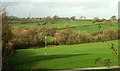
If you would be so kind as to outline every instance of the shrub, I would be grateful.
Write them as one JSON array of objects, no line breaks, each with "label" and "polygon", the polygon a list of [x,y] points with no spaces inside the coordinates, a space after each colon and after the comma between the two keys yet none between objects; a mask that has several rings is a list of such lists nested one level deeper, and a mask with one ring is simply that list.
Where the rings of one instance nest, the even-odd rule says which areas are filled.
[{"label": "shrub", "polygon": [[89,43],[91,38],[91,35],[89,34],[82,34],[80,38],[80,43]]},{"label": "shrub", "polygon": [[92,36],[103,35],[103,31],[95,31],[97,32],[92,32],[91,34]]},{"label": "shrub", "polygon": [[[13,38],[12,28],[11,25],[8,24],[8,22],[6,14],[2,16],[2,43],[3,47],[2,45],[2,51],[3,57],[5,57],[9,55],[10,54],[7,54],[11,52],[7,49],[11,49],[9,50],[13,49],[11,47],[9,48],[6,47],[10,45],[8,44],[11,43],[11,39]],[[7,52],[7,50],[8,50],[8,51]]]},{"label": "shrub", "polygon": [[55,35],[54,33],[55,40],[55,44],[65,44],[66,39],[65,41],[65,35],[60,33],[56,33]]},{"label": "shrub", "polygon": [[81,41],[79,41],[79,36],[81,35],[77,34],[70,34],[68,40],[67,39],[67,44],[77,44]]},{"label": "shrub", "polygon": [[92,35],[86,33],[82,34],[78,33],[77,34],[73,34],[69,35],[69,37],[67,41],[67,44],[74,44],[85,43],[89,43],[94,41],[94,38],[92,38]]},{"label": "shrub", "polygon": [[68,29],[66,29],[62,31],[61,32],[54,35],[54,37],[57,39],[55,41],[60,44],[66,44],[66,43],[68,39],[70,34],[72,34],[72,30]]},{"label": "shrub", "polygon": [[112,25],[111,20],[106,20],[104,24],[107,24]]},{"label": "shrub", "polygon": [[[3,71],[5,69],[7,69],[8,65],[7,61],[6,61],[8,56],[10,56],[13,50],[12,44],[11,41],[13,37],[12,28],[10,24],[8,24],[8,17],[5,11],[3,11],[0,7],[0,12],[1,10],[0,15],[2,15],[1,19],[2,18],[2,67]],[[1,22],[0,24],[1,25]],[[1,34],[0,33],[0,35],[1,35]],[[0,43],[1,43],[1,42],[0,41]],[[1,50],[0,49],[0,51],[1,51]],[[0,27],[1,27],[1,26],[0,26]]]},{"label": "shrub", "polygon": [[103,39],[102,35],[99,35],[95,37],[95,41],[98,42],[103,41]]},{"label": "shrub", "polygon": [[48,28],[47,31],[47,35],[50,36],[54,36],[54,35],[56,32],[57,28]]},{"label": "shrub", "polygon": [[28,28],[26,29],[28,30],[24,29],[21,31],[18,30],[14,31],[15,37],[13,40],[14,44],[14,48],[16,49],[23,48],[30,48],[32,46],[38,46],[43,47],[45,42],[45,36],[47,36],[47,32],[46,27],[43,27],[39,29],[40,28],[34,28],[36,27],[32,28]]},{"label": "shrub", "polygon": [[114,28],[110,28],[104,31],[104,35],[108,40],[117,39],[118,37],[118,30]]},{"label": "shrub", "polygon": [[64,25],[67,29],[69,27],[68,23],[65,23]]}]

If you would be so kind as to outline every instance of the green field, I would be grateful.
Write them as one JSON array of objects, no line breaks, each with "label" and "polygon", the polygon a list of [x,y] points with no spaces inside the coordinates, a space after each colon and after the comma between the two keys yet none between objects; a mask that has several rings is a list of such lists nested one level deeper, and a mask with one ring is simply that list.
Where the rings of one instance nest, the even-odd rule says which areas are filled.
[{"label": "green field", "polygon": [[[75,26],[88,25],[93,25],[93,21],[58,21],[53,24],[48,24],[45,26],[52,27],[61,28],[65,28],[64,24],[67,23],[68,23],[69,28],[70,27]],[[22,26],[33,27],[39,27],[43,26],[42,23],[40,23],[41,25],[38,26],[37,23],[29,23],[25,24],[13,24],[14,29],[15,28],[18,28]],[[112,20],[112,22],[118,22],[116,20]],[[97,24],[96,22],[95,24]],[[11,22],[12,22],[12,21],[11,20]]]},{"label": "green field", "polygon": [[[44,26],[51,27],[61,28],[65,28],[64,24],[67,23],[68,23],[68,26],[71,27],[76,26],[89,25],[93,25],[93,22],[91,21],[72,21],[74,22],[70,21],[59,21],[54,24],[40,25],[38,26],[37,23],[33,23],[23,24],[13,24],[13,26],[15,29],[19,28],[23,26],[29,27],[40,27]],[[100,31],[98,27],[98,25],[93,26],[82,27],[78,28],[78,27],[73,28],[69,28],[74,32],[80,32],[82,33],[86,32],[84,33],[89,33],[97,31]],[[109,28],[118,28],[118,24],[107,25],[103,24],[105,25],[100,25],[102,26],[101,30],[105,30]],[[55,31],[58,33],[64,29],[60,30]],[[112,21],[115,22],[117,21]],[[41,22],[41,24],[42,24],[42,23]]]},{"label": "green field", "polygon": [[12,24],[13,28],[17,29],[23,26],[30,27],[36,27],[38,25],[35,23],[29,23],[27,24]]},{"label": "green field", "polygon": [[[78,28],[69,28],[74,32],[84,32],[82,33],[86,32],[84,33],[89,33],[97,31],[100,31],[98,27],[98,25],[94,25],[96,26],[91,26]],[[118,24],[114,24],[110,25],[101,25],[102,28],[100,29],[103,31],[109,28],[116,28],[117,29],[118,28]],[[63,30],[58,30],[56,32],[58,33]]]},{"label": "green field", "polygon": [[[69,27],[73,26],[86,25],[90,25],[94,23],[91,21],[72,21],[74,22],[70,21],[59,21],[53,24],[48,24],[45,26],[52,27],[61,28],[65,28],[64,24],[67,23],[68,23]],[[15,28],[18,28],[22,26],[32,27],[40,27],[44,25],[40,25],[38,26],[37,23],[29,23],[27,24],[13,24],[14,29]],[[42,24],[41,22],[40,24]]]},{"label": "green field", "polygon": [[[99,57],[103,59],[106,58],[106,59],[110,59],[112,61],[111,66],[116,66],[118,65],[118,61],[117,57],[107,44],[99,42],[97,43],[82,44],[74,45],[68,45],[70,46],[65,45],[50,47],[47,48],[47,54],[45,57],[44,53],[45,49],[44,48],[32,49],[22,49],[16,50],[12,56],[8,59],[9,63],[14,64],[16,67],[16,69],[70,69],[77,68],[94,67],[99,67],[104,66],[104,65],[97,63],[99,64],[95,64],[95,59]],[[118,40],[114,40],[116,41],[109,41],[110,44],[111,42],[115,44],[115,48],[118,49]]]}]

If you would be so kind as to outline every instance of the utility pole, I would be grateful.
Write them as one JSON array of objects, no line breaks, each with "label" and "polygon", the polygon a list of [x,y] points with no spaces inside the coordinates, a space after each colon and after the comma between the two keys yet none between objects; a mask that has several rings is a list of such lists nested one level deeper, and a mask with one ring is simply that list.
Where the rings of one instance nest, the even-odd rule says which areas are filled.
[{"label": "utility pole", "polygon": [[47,55],[47,50],[46,43],[47,45],[46,38],[48,37],[45,37],[45,55]]}]

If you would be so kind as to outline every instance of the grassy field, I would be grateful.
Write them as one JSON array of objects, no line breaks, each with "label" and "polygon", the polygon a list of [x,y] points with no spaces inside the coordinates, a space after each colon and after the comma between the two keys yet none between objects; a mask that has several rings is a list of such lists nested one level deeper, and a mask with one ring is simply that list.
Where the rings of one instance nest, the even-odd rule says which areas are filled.
[{"label": "grassy field", "polygon": [[[45,26],[52,27],[61,28],[65,28],[64,24],[67,23],[68,23],[69,28],[70,27],[75,26],[88,25],[93,25],[93,21],[59,21],[53,24],[48,24]],[[18,28],[22,26],[33,27],[42,27],[43,26],[42,23],[40,23],[41,25],[38,26],[37,23],[29,23],[25,24],[13,24],[13,27],[17,29]],[[116,21],[112,20],[114,21],[111,22],[118,22]],[[97,24],[96,22],[95,24]]]},{"label": "grassy field", "polygon": [[35,23],[29,23],[27,24],[12,24],[13,28],[17,29],[23,26],[30,27],[36,27],[38,25]]},{"label": "grassy field", "polygon": [[[118,65],[118,61],[117,57],[113,52],[111,48],[110,50],[110,47],[104,43],[99,42],[97,43],[82,44],[76,45],[68,45],[70,46],[65,45],[50,47],[47,48],[47,53],[46,57],[44,54],[45,49],[44,48],[32,49],[22,49],[16,50],[12,56],[8,59],[9,63],[14,64],[16,67],[16,69],[70,69],[77,68],[94,67],[99,67],[104,66],[104,65],[97,63],[99,64],[95,64],[95,59],[99,57],[103,59],[106,58],[106,59],[110,59],[112,61],[111,66],[115,66]],[[109,43],[113,42],[115,44],[115,48],[118,49],[118,41],[116,40],[114,41],[109,41]]]},{"label": "grassy field", "polygon": [[70,27],[75,26],[86,25],[90,25],[91,24],[92,26],[93,22],[89,21],[72,21],[74,22],[70,21],[58,21],[60,22],[55,22],[57,23],[50,25],[52,24],[46,25],[49,27],[54,27],[61,28],[65,28],[64,24],[67,23],[68,23],[69,28]]},{"label": "grassy field", "polygon": [[[60,28],[65,28],[64,24],[67,23],[68,23],[69,27],[75,26],[88,25],[93,25],[93,22],[91,21],[72,21],[74,22],[70,21],[59,21],[54,24],[49,24],[45,26],[49,27],[53,27]],[[96,26],[90,26],[78,28],[69,28],[74,32],[78,32],[85,33],[89,33],[97,31],[99,31],[98,25],[94,25]],[[29,23],[27,24],[13,24],[13,27],[16,29],[23,26],[32,27],[41,27],[44,25],[39,25],[39,26],[35,23]],[[118,24],[114,24],[110,25],[100,25],[102,26],[101,30],[105,30],[109,28],[118,28]],[[58,33],[63,30],[58,30],[56,32]],[[115,22],[117,21],[112,21]],[[41,22],[41,24],[42,24],[42,23]]]},{"label": "grassy field", "polygon": [[[78,28],[69,28],[74,32],[78,32],[89,33],[97,31],[100,31],[98,27],[98,25],[94,25],[96,26],[91,26]],[[118,28],[118,24],[114,24],[110,25],[101,25],[102,28],[100,29],[104,31],[105,30],[109,28]],[[58,30],[56,32],[58,33],[63,30]]]},{"label": "grassy field", "polygon": [[[64,24],[67,23],[68,23],[69,27],[74,26],[87,25],[92,25],[94,23],[91,21],[72,21],[74,22],[70,21],[59,21],[53,24],[48,24],[45,26],[52,27],[61,28],[65,28]],[[22,26],[32,27],[40,27],[44,25],[40,25],[38,26],[37,23],[29,23],[27,24],[13,24],[14,29],[15,28],[18,28]],[[42,24],[41,22],[40,24]]]}]

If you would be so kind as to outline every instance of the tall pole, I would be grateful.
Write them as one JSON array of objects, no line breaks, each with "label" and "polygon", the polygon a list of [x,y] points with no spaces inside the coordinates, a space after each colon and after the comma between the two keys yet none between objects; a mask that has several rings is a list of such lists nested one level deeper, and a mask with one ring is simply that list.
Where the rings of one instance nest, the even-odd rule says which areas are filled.
[{"label": "tall pole", "polygon": [[45,37],[45,55],[47,55],[47,51],[46,42],[46,38],[48,37]]}]

